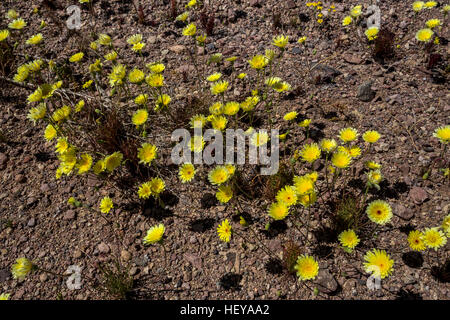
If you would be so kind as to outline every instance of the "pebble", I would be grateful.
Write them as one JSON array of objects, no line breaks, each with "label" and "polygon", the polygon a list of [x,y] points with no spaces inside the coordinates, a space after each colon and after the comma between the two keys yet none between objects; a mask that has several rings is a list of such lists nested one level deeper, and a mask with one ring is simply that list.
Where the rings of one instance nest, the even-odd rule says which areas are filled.
[{"label": "pebble", "polygon": [[295,54],[300,54],[301,53],[301,49],[299,47],[295,47],[292,49],[292,53]]},{"label": "pebble", "polygon": [[186,49],[186,47],[182,45],[175,45],[170,47],[169,46],[169,50],[177,54],[181,53],[182,52]]},{"label": "pebble", "polygon": [[414,217],[414,212],[410,209],[400,204],[396,204],[395,206],[394,213],[396,215],[404,220],[409,220]]},{"label": "pebble", "polygon": [[75,218],[76,214],[77,213],[73,210],[69,210],[67,211],[66,211],[63,217],[64,220],[73,220]]},{"label": "pebble", "polygon": [[370,80],[365,82],[361,85],[358,88],[357,93],[357,97],[360,101],[367,102],[371,101],[375,96],[375,92],[376,91],[372,90],[372,83],[374,83]]},{"label": "pebble", "polygon": [[337,290],[339,285],[335,278],[329,271],[325,269],[321,269],[320,271],[319,269],[319,273],[316,284],[319,291],[326,294],[331,294]]},{"label": "pebble", "polygon": [[129,272],[129,275],[132,276],[136,275],[138,271],[139,270],[135,267],[132,267]]},{"label": "pebble", "polygon": [[26,177],[25,176],[21,174],[17,174],[14,179],[16,181],[14,182],[20,183],[24,183],[26,181]]},{"label": "pebble", "polygon": [[98,248],[99,252],[105,254],[109,253],[110,249],[108,245],[105,243],[103,242],[99,244],[97,248]]},{"label": "pebble", "polygon": [[6,154],[0,152],[0,170],[1,170],[5,169],[8,161],[8,158]]},{"label": "pebble", "polygon": [[50,191],[50,187],[47,183],[43,183],[40,188],[40,189],[42,192],[46,192]]},{"label": "pebble", "polygon": [[73,258],[77,259],[81,257],[82,256],[82,252],[81,251],[77,249],[77,250],[74,251],[72,257],[73,255]]},{"label": "pebble", "polygon": [[47,273],[42,273],[39,277],[40,281],[42,282],[46,282],[48,278],[48,277]]},{"label": "pebble", "polygon": [[31,220],[30,218],[27,224],[28,227],[32,227],[35,226],[36,220],[35,222],[35,218],[31,218]]},{"label": "pebble", "polygon": [[416,204],[420,204],[428,200],[428,195],[426,191],[422,188],[418,187],[414,187],[410,189],[409,196]]},{"label": "pebble", "polygon": [[131,259],[131,255],[130,252],[129,252],[126,250],[122,250],[121,253],[121,259],[126,262],[130,260]]}]

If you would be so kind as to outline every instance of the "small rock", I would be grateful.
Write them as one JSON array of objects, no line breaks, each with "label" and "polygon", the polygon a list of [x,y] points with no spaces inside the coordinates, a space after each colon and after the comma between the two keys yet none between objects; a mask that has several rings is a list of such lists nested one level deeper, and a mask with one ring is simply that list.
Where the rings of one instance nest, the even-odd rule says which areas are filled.
[{"label": "small rock", "polygon": [[361,64],[362,62],[362,58],[360,56],[349,54],[344,54],[344,56],[343,57],[346,62],[353,64]]},{"label": "small rock", "polygon": [[299,47],[295,47],[292,49],[292,53],[295,54],[300,54],[301,53],[301,49]]},{"label": "small rock", "polygon": [[15,182],[20,183],[24,183],[26,181],[26,177],[25,176],[21,174],[17,174],[15,177]]},{"label": "small rock", "polygon": [[31,197],[27,199],[26,203],[27,207],[30,207],[31,206],[37,201],[36,198],[32,197]]},{"label": "small rock", "polygon": [[76,214],[77,213],[73,210],[69,210],[67,211],[66,211],[63,217],[64,220],[73,220],[75,218]]},{"label": "small rock", "polygon": [[296,5],[295,1],[291,0],[288,0],[287,2],[287,6],[289,9],[293,9],[296,8]]},{"label": "small rock", "polygon": [[17,299],[21,299],[23,296],[25,292],[25,289],[24,288],[20,288],[15,294],[14,298]]},{"label": "small rock", "polygon": [[409,195],[409,197],[415,202],[413,203],[420,204],[424,202],[424,201],[428,200],[428,195],[426,191],[422,188],[418,187],[414,187],[410,190]]},{"label": "small rock", "polygon": [[42,192],[46,192],[50,191],[50,186],[47,184],[45,183],[41,185],[40,189]]},{"label": "small rock", "polygon": [[414,217],[414,212],[408,208],[400,204],[397,204],[394,209],[394,214],[404,220],[409,220]]},{"label": "small rock", "polygon": [[149,261],[148,257],[145,255],[141,257],[135,257],[133,260],[133,261],[137,266],[144,267]]},{"label": "small rock", "polygon": [[39,277],[40,281],[42,282],[46,282],[48,278],[48,277],[47,273],[42,273]]},{"label": "small rock", "polygon": [[208,51],[212,51],[216,50],[216,47],[214,43],[209,43],[206,45],[206,48]]},{"label": "small rock", "polygon": [[31,220],[30,218],[27,224],[28,227],[32,227],[35,226],[35,218],[31,218]]},{"label": "small rock", "polygon": [[333,68],[327,65],[322,64],[318,64],[311,72],[311,77],[310,79],[311,83],[316,84],[321,84],[330,83],[334,81],[334,80],[337,76],[342,74],[340,71]]},{"label": "small rock", "polygon": [[190,290],[190,286],[188,282],[187,284],[186,282],[182,284],[181,287],[181,288],[186,290]]},{"label": "small rock", "polygon": [[375,96],[376,94],[374,90],[372,90],[372,81],[367,81],[358,87],[357,97],[360,101],[367,102],[371,101]]},{"label": "small rock", "polygon": [[150,44],[155,44],[157,40],[157,37],[155,36],[150,36],[149,38],[148,36],[147,42]]},{"label": "small rock", "polygon": [[175,45],[168,48],[168,49],[173,52],[177,54],[181,53],[182,52],[186,49],[186,47],[182,45]]},{"label": "small rock", "polygon": [[177,73],[181,73],[179,74],[186,73],[188,74],[195,71],[195,67],[192,65],[183,65],[179,67],[174,71]]},{"label": "small rock", "polygon": [[121,253],[121,259],[126,262],[130,260],[131,258],[131,254],[126,250],[122,250]]},{"label": "small rock", "polygon": [[316,284],[319,291],[326,294],[331,294],[335,292],[338,288],[338,283],[333,275],[327,270],[321,269],[319,272],[317,280],[315,283]]},{"label": "small rock", "polygon": [[190,282],[192,279],[192,273],[190,272],[185,271],[183,274],[183,281],[186,282]]},{"label": "small rock", "polygon": [[8,270],[4,269],[2,270],[0,270],[0,283],[5,282],[10,276],[10,272]]},{"label": "small rock", "polygon": [[199,257],[193,254],[189,253],[185,253],[183,256],[185,260],[186,260],[192,264],[192,265],[198,269],[201,269],[202,265],[202,259]]},{"label": "small rock", "polygon": [[429,152],[433,152],[434,150],[432,146],[428,144],[424,144],[423,147],[424,151]]},{"label": "small rock", "polygon": [[81,257],[82,256],[82,252],[81,251],[77,249],[77,250],[74,251],[72,255],[73,257],[73,258],[77,259]]},{"label": "small rock", "polygon": [[99,180],[96,176],[92,175],[89,175],[87,179],[87,185],[91,187],[93,187],[97,186],[100,181]]},{"label": "small rock", "polygon": [[136,275],[138,271],[139,270],[135,267],[132,267],[129,272],[129,275],[132,276]]},{"label": "small rock", "polygon": [[395,104],[395,103],[399,104],[403,104],[402,103],[401,95],[399,94],[395,94],[393,95],[392,95],[386,98],[386,102],[387,102],[391,105]]},{"label": "small rock", "polygon": [[195,244],[197,241],[197,237],[196,236],[192,236],[189,238],[189,242],[192,244]]},{"label": "small rock", "polygon": [[3,153],[0,152],[0,170],[1,170],[5,169],[8,161],[8,157]]},{"label": "small rock", "polygon": [[98,248],[99,252],[105,254],[109,253],[110,249],[108,245],[105,243],[103,242],[99,244],[97,248]]}]

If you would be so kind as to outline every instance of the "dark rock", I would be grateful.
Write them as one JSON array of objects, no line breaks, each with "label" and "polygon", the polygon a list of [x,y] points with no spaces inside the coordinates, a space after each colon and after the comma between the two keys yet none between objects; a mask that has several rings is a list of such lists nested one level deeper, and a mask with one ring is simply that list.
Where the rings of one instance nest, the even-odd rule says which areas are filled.
[{"label": "dark rock", "polygon": [[0,170],[1,170],[5,169],[8,161],[8,158],[4,153],[0,153]]},{"label": "dark rock", "polygon": [[206,45],[206,49],[209,51],[213,51],[217,48],[216,47],[214,43],[209,43]]},{"label": "dark rock", "polygon": [[311,72],[311,80],[310,78],[311,83],[316,84],[320,84],[329,83],[333,82],[335,78],[339,75],[341,75],[341,72],[327,65],[322,64],[318,64]]},{"label": "dark rock", "polygon": [[239,19],[247,17],[247,12],[241,10],[237,10],[233,11],[231,8],[228,12],[228,20],[233,23],[234,23]]},{"label": "dark rock", "polygon": [[300,54],[301,53],[301,49],[299,47],[295,47],[292,49],[292,53],[295,54]]},{"label": "dark rock", "polygon": [[140,257],[135,257],[133,260],[134,263],[138,266],[142,267],[146,265],[149,261],[148,257],[145,255]]},{"label": "dark rock", "polygon": [[375,92],[371,87],[373,82],[371,81],[367,81],[358,87],[357,98],[362,101],[365,102],[367,102],[372,101],[376,94]]},{"label": "dark rock", "polygon": [[414,216],[414,212],[410,209],[400,204],[396,204],[394,208],[394,214],[404,220],[409,220],[413,218]]},{"label": "dark rock", "polygon": [[2,283],[6,281],[10,276],[10,272],[8,270],[4,269],[2,270],[0,270],[0,283]]},{"label": "dark rock", "polygon": [[298,15],[301,22],[309,22],[311,19],[309,15],[302,12],[300,13],[298,14],[300,15]]},{"label": "dark rock", "polygon": [[409,195],[409,197],[415,202],[413,203],[420,204],[424,202],[424,201],[428,200],[428,195],[426,191],[422,188],[418,187],[414,187],[410,190]]},{"label": "dark rock", "polygon": [[327,294],[331,294],[335,293],[338,289],[339,285],[335,278],[328,270],[324,269],[320,269],[319,272],[318,277],[315,283],[317,285],[317,289],[321,292]]},{"label": "dark rock", "polygon": [[432,146],[428,144],[424,144],[423,147],[424,151],[429,152],[433,152],[434,150]]},{"label": "dark rock", "polygon": [[207,209],[217,205],[218,201],[214,194],[210,193],[205,193],[202,197],[201,202],[201,206],[203,209]]}]

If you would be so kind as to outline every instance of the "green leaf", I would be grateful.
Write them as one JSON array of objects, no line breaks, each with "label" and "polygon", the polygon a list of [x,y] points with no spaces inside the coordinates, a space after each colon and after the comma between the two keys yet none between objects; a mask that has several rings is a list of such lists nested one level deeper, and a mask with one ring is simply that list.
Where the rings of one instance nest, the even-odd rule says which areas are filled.
[{"label": "green leaf", "polygon": [[345,252],[350,253],[352,253],[354,251],[350,248],[342,246],[342,248]]}]

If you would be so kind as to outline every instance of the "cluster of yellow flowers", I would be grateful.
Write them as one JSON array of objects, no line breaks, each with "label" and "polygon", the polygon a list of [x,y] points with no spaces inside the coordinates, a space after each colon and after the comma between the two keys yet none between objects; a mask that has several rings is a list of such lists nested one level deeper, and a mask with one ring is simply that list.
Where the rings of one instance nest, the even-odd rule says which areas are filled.
[{"label": "cluster of yellow flowers", "polygon": [[[360,16],[362,12],[362,5],[356,5],[350,10],[350,14],[344,17],[342,21],[342,25],[344,26],[348,26],[349,25],[353,22],[357,20]],[[375,26],[372,26],[365,30],[365,34],[368,40],[371,41],[376,39],[378,35],[379,29],[379,28]]]},{"label": "cluster of yellow flowers", "polygon": [[[151,112],[170,111],[171,96],[163,92],[165,84],[164,72],[166,67],[163,63],[155,62],[146,64],[147,71],[134,66],[131,70],[116,50],[110,36],[106,34],[99,34],[98,39],[88,45],[98,58],[87,66],[86,70],[91,79],[85,79],[82,88],[88,90],[102,88],[99,82],[107,77],[111,98],[118,92],[120,98],[132,99],[135,109],[127,108],[126,114],[135,128],[143,136],[137,151],[138,163],[151,166],[158,155],[158,147],[146,141],[145,127]],[[27,99],[31,107],[27,117],[35,124],[41,120],[46,123],[44,138],[50,142],[56,140],[55,148],[60,164],[56,171],[56,178],[76,172],[81,175],[92,170],[94,174],[103,176],[114,171],[124,162],[125,155],[118,151],[108,154],[83,152],[71,142],[70,123],[86,106],[91,107],[89,100],[80,100],[67,103],[49,103],[49,99],[64,92],[62,80],[52,83],[40,83]],[[252,119],[253,111],[262,101],[270,111],[272,101],[268,96],[291,91],[291,84],[274,75],[275,61],[281,58],[289,43],[289,35],[276,35],[271,43],[275,48],[253,56],[247,62],[257,75],[256,86],[242,102],[225,100],[235,83],[247,83],[247,72],[227,79],[218,70],[201,79],[206,82],[215,101],[209,106],[209,115],[196,114],[190,118],[190,128],[203,128],[209,124],[214,130],[224,131],[233,118],[237,126],[240,110]],[[295,151],[293,158],[312,165],[323,156],[325,157],[325,183],[329,184],[328,173],[333,175],[332,183],[364,153],[369,154],[372,145],[382,137],[376,130],[368,130],[361,135],[366,145],[363,151],[357,143],[359,134],[357,129],[349,127],[340,130],[337,139],[325,138],[317,142],[304,144],[301,149]],[[267,209],[268,216],[274,220],[284,220],[298,205],[310,209],[318,201],[320,187],[319,172],[312,170],[305,174],[293,176],[292,183],[283,186],[276,194],[275,201]],[[239,174],[235,165],[226,164],[213,167],[208,174],[208,181],[217,188],[215,196],[223,204],[229,203],[239,188],[236,178]],[[409,233],[408,240],[411,249],[420,251],[430,248],[436,250],[444,246],[450,233],[450,216],[446,216],[440,227],[427,229],[423,232],[416,230]],[[365,254],[363,266],[366,272],[385,278],[392,273],[394,262],[384,250],[373,249]],[[33,79],[46,68],[53,72],[56,68],[55,62],[36,59],[18,67],[13,79],[20,83]],[[369,220],[378,225],[385,225],[391,221],[393,214],[390,204],[383,200],[374,200],[367,204],[365,212]],[[298,278],[303,281],[315,279],[319,271],[319,264],[311,255],[303,254],[297,257],[295,268]],[[151,196],[162,203],[161,195],[166,189],[166,183],[162,178],[154,177],[136,187],[139,199],[148,200]],[[11,35],[24,28],[28,24],[13,10],[8,10],[7,17],[10,21],[7,29],[0,31],[0,42],[8,40]],[[365,195],[371,187],[379,189],[382,180],[381,165],[368,160],[365,164],[367,181]],[[360,239],[356,228],[341,232],[337,239],[344,249],[351,251],[359,245]],[[36,267],[31,261],[20,257],[12,267],[13,278],[23,278]],[[158,243],[162,245],[165,227],[162,223],[150,228],[142,241],[146,245]],[[417,31],[416,38],[420,41],[429,41],[442,22],[438,19],[431,19],[425,22],[427,28]],[[269,143],[269,135],[264,131],[256,131],[251,125],[245,132],[253,146],[259,147]],[[192,182],[197,172],[192,163],[187,162],[178,167],[178,178],[183,183]],[[206,36],[197,33],[197,26],[190,22],[183,29],[182,34],[201,46],[205,44]],[[228,219],[224,219],[216,229],[220,240],[229,242],[234,231]],[[126,39],[132,50],[143,58],[142,51],[146,45],[141,34],[134,34]],[[83,67],[90,55],[81,51],[66,58],[70,67]],[[346,27],[362,15],[362,5],[355,5],[341,22]],[[443,144],[450,142],[450,125],[436,128],[433,135]],[[98,210],[107,215],[115,207],[112,199],[107,196],[101,199]],[[193,136],[189,145],[192,151],[201,152],[206,144],[202,136]],[[238,57],[224,57],[219,52],[209,58],[207,65],[218,64],[225,60],[233,64]],[[320,1],[305,3],[309,7],[314,7],[319,25],[323,22],[323,5]],[[184,6],[187,10],[176,18],[180,21],[188,21],[191,9],[197,6],[197,0],[191,0]],[[417,1],[412,5],[415,12],[436,6],[434,1],[425,2]],[[41,32],[26,39],[26,45],[39,45],[45,40]],[[290,111],[282,117],[290,126],[298,116],[297,111]],[[376,39],[379,29],[371,26],[365,32],[369,41]],[[305,129],[307,138],[312,119],[304,119],[296,125]],[[296,41],[303,44],[308,37],[302,36]],[[279,136],[285,141],[289,130]],[[68,203],[77,204],[76,199],[70,198]],[[245,219],[241,216],[241,225],[247,226]],[[9,295],[1,294],[0,299],[8,299]],[[105,110],[96,109],[95,114],[101,114]],[[335,7],[331,5],[328,10],[335,11]],[[80,0],[82,4],[90,0]]]},{"label": "cluster of yellow flowers", "polygon": [[[425,28],[421,29],[416,32],[415,37],[418,41],[423,42],[429,42],[432,40],[435,33],[435,28],[441,26],[442,24],[441,20],[436,18],[426,20],[425,24]],[[426,2],[420,1],[415,1],[412,5],[413,10],[417,13],[425,9],[430,9],[436,7],[438,3],[435,1],[430,1]],[[446,5],[442,10],[445,16],[449,12],[450,6]],[[439,39],[437,36],[434,43],[439,44]]]},{"label": "cluster of yellow flowers", "polygon": [[151,195],[155,198],[159,198],[160,194],[165,190],[165,182],[160,178],[154,178],[149,181],[144,183],[139,186],[138,193],[139,198],[146,199],[148,199]]},{"label": "cluster of yellow flowers", "polygon": [[[306,5],[308,7],[316,8],[314,9],[317,11],[316,18],[317,23],[321,24],[324,22],[323,17],[324,19],[324,14],[321,12],[324,10],[323,3],[320,1],[316,2],[307,2]],[[335,12],[336,10],[334,5],[330,5],[330,7],[326,10],[329,12]]]},{"label": "cluster of yellow flowers", "polygon": [[[233,164],[227,164],[225,165],[218,165],[208,173],[208,179],[211,184],[218,186],[218,190],[216,193],[216,198],[222,203],[226,203],[230,201],[233,196],[233,183],[232,178],[235,174],[236,168]],[[228,185],[224,183],[229,182]]]},{"label": "cluster of yellow flowers", "polygon": [[428,248],[436,251],[447,243],[447,237],[450,237],[450,215],[447,215],[442,222],[441,226],[432,228],[426,228],[423,232],[418,230],[414,230],[409,233],[407,238],[409,245],[412,250],[418,251],[422,251]]}]

